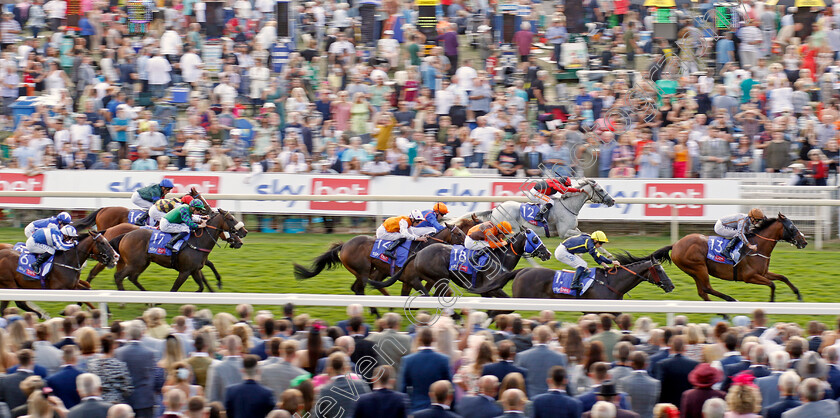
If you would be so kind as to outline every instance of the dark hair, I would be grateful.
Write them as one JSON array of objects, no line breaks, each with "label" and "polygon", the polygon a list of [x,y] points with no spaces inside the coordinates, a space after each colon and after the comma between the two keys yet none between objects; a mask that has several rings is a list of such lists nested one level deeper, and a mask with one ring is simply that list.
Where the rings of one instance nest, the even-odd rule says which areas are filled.
[{"label": "dark hair", "polygon": [[246,355],[243,360],[243,368],[247,370],[251,370],[257,367],[259,361],[259,357],[251,354],[252,355]]},{"label": "dark hair", "polygon": [[632,366],[634,370],[645,370],[648,359],[648,357],[646,353],[642,351],[635,351],[630,355],[630,359]]},{"label": "dark hair", "polygon": [[113,351],[114,347],[116,341],[114,335],[109,333],[102,336],[100,340],[102,352],[105,354],[111,353]]},{"label": "dark hair", "polygon": [[315,374],[317,362],[323,356],[324,352],[322,346],[322,341],[320,333],[316,328],[310,327],[307,339],[306,350],[307,348],[308,366],[303,368],[303,369],[310,373]]},{"label": "dark hair", "polygon": [[550,369],[548,374],[555,386],[562,386],[567,377],[567,373],[564,367],[557,365],[559,366],[554,366]]},{"label": "dark hair", "polygon": [[348,329],[351,331],[362,331],[362,318],[357,316],[356,316],[349,318],[348,325]]},{"label": "dark hair", "polygon": [[198,351],[202,351],[206,346],[205,339],[204,335],[198,334],[195,338],[193,344],[197,352]]},{"label": "dark hair", "polygon": [[417,338],[422,346],[431,346],[433,342],[433,334],[431,328],[427,327],[422,327],[417,333]]},{"label": "dark hair", "polygon": [[727,332],[723,337],[724,345],[728,351],[735,351],[737,347],[738,341],[738,335],[734,332]]},{"label": "dark hair", "polygon": [[263,326],[264,334],[266,338],[271,338],[274,333],[275,329],[275,324],[273,319],[269,318],[268,318],[264,321]]},{"label": "dark hair", "polygon": [[600,322],[601,326],[604,331],[610,331],[611,329],[614,317],[612,314],[605,313],[600,315]]}]

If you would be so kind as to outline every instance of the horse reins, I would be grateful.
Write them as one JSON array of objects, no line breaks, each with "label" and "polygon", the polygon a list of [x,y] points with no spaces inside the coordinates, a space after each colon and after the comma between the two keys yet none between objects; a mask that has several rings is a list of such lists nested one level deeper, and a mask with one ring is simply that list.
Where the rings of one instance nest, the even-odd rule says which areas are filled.
[{"label": "horse reins", "polygon": [[[648,279],[640,274],[633,271],[629,269],[623,265],[615,266],[609,269],[605,269],[606,273],[610,275],[613,275],[617,273],[618,268],[620,268],[643,280],[644,281],[648,281]],[[604,286],[609,290],[616,294],[620,294],[618,291],[606,283],[602,281],[596,279],[596,282]],[[655,274],[656,280],[652,283],[659,285],[661,282],[661,280],[658,275],[659,274]],[[654,273],[654,266],[651,266],[647,269],[653,273]]]}]

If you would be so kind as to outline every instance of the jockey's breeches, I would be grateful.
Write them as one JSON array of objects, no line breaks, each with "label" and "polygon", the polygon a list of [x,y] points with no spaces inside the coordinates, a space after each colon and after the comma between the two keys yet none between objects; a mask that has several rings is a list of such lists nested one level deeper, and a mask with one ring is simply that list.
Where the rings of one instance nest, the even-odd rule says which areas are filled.
[{"label": "jockey's breeches", "polygon": [[557,260],[570,266],[574,268],[582,267],[586,268],[587,264],[581,257],[575,254],[569,252],[564,245],[560,244],[555,251],[554,255]]},{"label": "jockey's breeches", "polygon": [[158,222],[168,213],[159,210],[154,205],[149,208],[149,214],[150,218],[157,222]]},{"label": "jockey's breeches", "polygon": [[474,240],[468,236],[467,236],[464,243],[464,247],[470,250],[481,250],[485,248],[489,248],[489,242],[482,240]]},{"label": "jockey's breeches", "polygon": [[739,236],[737,228],[732,228],[725,225],[719,220],[715,223],[714,229],[715,233],[725,238],[733,238]]},{"label": "jockey's breeches", "polygon": [[154,202],[150,202],[144,199],[140,196],[138,192],[135,191],[132,195],[131,198],[131,202],[140,208],[148,210],[150,208],[154,205]]},{"label": "jockey's breeches", "polygon": [[179,233],[184,232],[188,233],[192,231],[191,230],[188,225],[181,223],[170,223],[167,219],[163,218],[160,222],[160,226],[159,227],[161,231],[168,233]]},{"label": "jockey's breeches", "polygon": [[48,245],[35,242],[34,238],[29,237],[26,242],[26,249],[30,252],[34,254],[39,254],[46,253],[55,254],[55,248]]}]

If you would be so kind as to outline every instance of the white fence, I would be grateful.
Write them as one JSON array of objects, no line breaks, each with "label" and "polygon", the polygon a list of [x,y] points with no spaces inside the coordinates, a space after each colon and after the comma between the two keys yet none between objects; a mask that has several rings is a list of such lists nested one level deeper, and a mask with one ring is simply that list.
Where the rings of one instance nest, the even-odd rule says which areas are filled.
[{"label": "white fence", "polygon": [[[98,290],[81,291],[75,290],[33,290],[11,289],[3,291],[2,299],[41,302],[85,302],[105,304],[110,303],[137,303],[231,305],[242,303],[279,306],[289,303],[301,306],[318,306],[345,307],[353,303],[359,303],[366,307],[389,308],[416,308],[430,310],[450,308],[467,308],[475,310],[526,310],[531,311],[550,310],[560,312],[616,312],[639,313],[667,313],[670,325],[675,314],[709,313],[748,314],[759,308],[772,315],[840,315],[840,303],[752,302],[718,302],[667,300],[577,300],[462,297],[441,298],[437,297],[371,296],[314,294],[230,293],[205,293]],[[101,305],[104,313],[107,306]]]}]

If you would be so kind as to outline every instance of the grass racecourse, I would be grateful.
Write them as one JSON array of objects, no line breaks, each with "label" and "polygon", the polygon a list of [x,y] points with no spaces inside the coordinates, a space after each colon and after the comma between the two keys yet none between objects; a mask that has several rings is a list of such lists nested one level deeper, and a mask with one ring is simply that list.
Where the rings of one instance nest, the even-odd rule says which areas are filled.
[{"label": "grass racecourse", "polygon": [[[294,234],[264,234],[252,232],[244,240],[245,244],[240,250],[216,247],[210,256],[222,275],[225,292],[277,293],[277,304],[285,303],[282,293],[339,294],[351,294],[349,287],[354,278],[343,267],[300,282],[293,277],[291,265],[295,262],[308,265],[311,259],[325,251],[331,242],[348,240],[352,235]],[[802,291],[805,302],[836,302],[840,289],[840,242],[829,242],[822,251],[813,250],[812,244],[802,250],[798,250],[786,243],[780,243],[774,251],[770,267],[771,271],[785,275]],[[677,288],[670,294],[665,294],[658,288],[648,283],[642,283],[628,295],[633,299],[699,300],[693,280],[674,266],[664,265],[665,270]],[[645,254],[669,244],[669,238],[656,236],[611,236],[607,248],[612,252],[627,250],[634,254]],[[711,279],[713,287],[742,301],[769,302],[769,287]],[[152,264],[139,279],[148,290],[169,291],[177,272]],[[343,308],[307,307],[297,310],[333,323],[345,317]],[[123,307],[111,304],[113,319],[130,319],[140,315],[147,306],[132,303]],[[92,283],[93,289],[115,289],[113,277],[114,270],[105,270]],[[834,317],[776,316],[770,320],[796,322],[803,324],[812,319],[818,319],[833,327]],[[0,242],[14,243],[23,239],[23,229],[1,228]],[[777,283],[776,301],[795,302],[795,296],[783,283]],[[41,302],[40,306],[55,317],[65,304]],[[234,306],[204,306],[197,304],[200,308],[207,307],[215,313],[224,310],[233,312]],[[715,314],[690,315],[691,322],[708,321]],[[196,283],[189,279],[180,291],[189,292],[197,290]],[[562,264],[552,259],[541,264],[546,268],[560,269]],[[170,318],[177,314],[177,305],[162,305]],[[573,320],[580,314],[557,312],[558,319]],[[561,240],[552,238],[545,241],[551,252]],[[268,309],[280,315],[280,306],[255,306],[256,309]],[[665,323],[665,314],[651,314],[652,319],[661,324]],[[81,278],[86,278],[93,262],[89,260]],[[399,282],[389,289],[392,294],[400,294]],[[215,287],[215,282],[209,269],[205,269],[205,274]],[[127,290],[136,290],[127,279],[125,283]],[[368,288],[366,294],[381,294],[373,288]],[[535,312],[521,311],[522,316],[528,317]],[[529,267],[527,261],[523,260],[518,267]],[[691,232],[710,233],[710,231],[683,231],[685,235]],[[248,301],[231,299],[232,304]],[[595,262],[588,259],[591,267]]]}]

